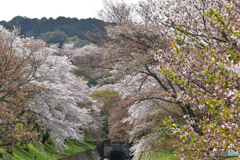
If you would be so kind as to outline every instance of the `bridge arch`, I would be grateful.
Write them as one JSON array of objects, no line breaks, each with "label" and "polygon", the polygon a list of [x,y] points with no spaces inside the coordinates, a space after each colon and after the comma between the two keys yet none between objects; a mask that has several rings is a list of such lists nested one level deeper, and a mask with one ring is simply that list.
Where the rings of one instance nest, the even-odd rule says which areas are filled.
[{"label": "bridge arch", "polygon": [[101,158],[102,159],[106,158],[110,160],[129,160],[134,157],[132,156],[130,156],[130,152],[129,149],[131,146],[131,144],[130,143],[126,144],[122,143],[111,143],[110,140],[107,140],[103,141],[86,141],[89,143],[96,145],[97,147],[98,152]]},{"label": "bridge arch", "polygon": [[[116,143],[104,143],[104,148],[103,146],[104,157],[109,159],[110,160],[114,160],[118,158],[118,159],[123,160],[130,159],[129,152],[130,144]],[[112,157],[116,157],[115,159]],[[123,158],[120,158],[121,157]]]},{"label": "bridge arch", "polygon": [[122,160],[126,159],[126,155],[125,157],[124,152],[117,150],[112,151],[110,153],[109,160]]}]

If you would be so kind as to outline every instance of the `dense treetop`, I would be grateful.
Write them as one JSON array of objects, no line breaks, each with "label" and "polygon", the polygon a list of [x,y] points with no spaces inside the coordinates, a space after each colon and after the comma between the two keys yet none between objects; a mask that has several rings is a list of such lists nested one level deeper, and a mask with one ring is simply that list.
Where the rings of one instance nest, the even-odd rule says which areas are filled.
[{"label": "dense treetop", "polygon": [[89,18],[87,19],[81,19],[73,18],[59,17],[55,19],[51,18],[46,18],[44,17],[40,19],[35,18],[31,19],[26,17],[16,16],[11,20],[7,22],[5,21],[0,21],[0,24],[4,26],[6,28],[12,30],[14,25],[15,26],[21,28],[20,33],[21,35],[25,35],[27,37],[31,37],[38,38],[36,37],[42,38],[43,34],[49,31],[54,32],[52,31],[58,30],[63,31],[69,36],[67,37],[72,37],[77,35],[80,39],[87,40],[91,40],[85,36],[85,33],[95,31],[99,32],[103,34],[105,33],[104,25],[106,24],[101,20]]}]

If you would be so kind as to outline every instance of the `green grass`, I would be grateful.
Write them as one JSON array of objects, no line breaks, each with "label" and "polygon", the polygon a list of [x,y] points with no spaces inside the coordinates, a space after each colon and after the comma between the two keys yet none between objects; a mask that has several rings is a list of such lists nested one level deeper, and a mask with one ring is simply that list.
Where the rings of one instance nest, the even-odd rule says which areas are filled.
[{"label": "green grass", "polygon": [[[180,158],[176,157],[175,154],[176,152],[175,151],[171,153],[169,152],[171,151],[167,151],[163,152],[147,152],[143,154],[141,159],[146,160],[146,159],[157,160],[180,160]],[[139,157],[141,156],[137,157],[135,158],[137,159],[141,158]]]},{"label": "green grass", "polygon": [[[25,151],[22,146],[14,147],[13,148],[13,155],[7,153],[4,149],[0,148],[0,153],[4,153],[3,157],[1,158],[0,159],[0,160],[9,159],[11,158],[13,160],[33,160],[34,158],[34,156],[36,156],[36,160],[56,160],[60,158],[72,155],[76,153],[88,150],[90,149],[84,146],[80,146],[77,142],[71,140],[66,143],[69,148],[69,150],[67,150],[63,153],[59,154],[56,150],[54,145],[50,140],[50,144],[48,143],[44,144],[46,154],[44,156],[37,146],[32,145],[30,144],[28,145],[29,149],[29,151]],[[87,145],[91,148],[95,148],[95,146],[86,142],[82,142]]]},{"label": "green grass", "polygon": [[154,159],[156,160],[180,160],[180,157],[179,159],[176,155],[175,157],[175,152],[172,153],[168,152],[170,153],[166,152],[159,152],[155,153],[156,158]]}]

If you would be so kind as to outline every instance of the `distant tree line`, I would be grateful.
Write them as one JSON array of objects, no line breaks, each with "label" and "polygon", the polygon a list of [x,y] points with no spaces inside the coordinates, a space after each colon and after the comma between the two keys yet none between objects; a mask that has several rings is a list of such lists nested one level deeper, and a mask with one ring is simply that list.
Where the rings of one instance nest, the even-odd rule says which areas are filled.
[{"label": "distant tree line", "polygon": [[89,40],[90,42],[97,43],[97,41],[93,40],[86,36],[87,33],[99,33],[102,37],[105,35],[106,31],[104,27],[107,24],[101,20],[95,19],[96,18],[81,19],[73,18],[59,17],[55,19],[51,18],[46,18],[44,17],[40,19],[36,18],[30,19],[32,18],[17,16],[11,20],[7,22],[5,21],[0,21],[0,24],[4,26],[6,28],[12,30],[14,26],[18,27],[22,30],[20,30],[20,35],[24,35],[24,37],[27,37],[42,38],[45,33],[49,32],[53,32],[57,30],[65,32],[65,33],[68,37],[72,37],[77,35],[79,39],[85,40]]},{"label": "distant tree line", "polygon": [[65,33],[65,32],[58,30],[57,30],[53,32],[48,32],[43,35],[42,39],[49,44],[52,43],[59,43],[59,47],[61,48],[63,44],[67,39],[68,37]]}]

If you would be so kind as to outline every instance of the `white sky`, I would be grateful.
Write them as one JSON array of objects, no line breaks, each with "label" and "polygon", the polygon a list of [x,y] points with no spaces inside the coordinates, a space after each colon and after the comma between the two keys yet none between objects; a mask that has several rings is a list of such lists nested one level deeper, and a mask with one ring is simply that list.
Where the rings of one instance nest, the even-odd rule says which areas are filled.
[{"label": "white sky", "polygon": [[[31,18],[40,18],[45,17],[49,18],[51,17],[55,19],[56,18],[60,16],[69,17],[73,18],[74,17],[79,18],[77,19],[86,18],[99,18],[97,15],[97,11],[103,8],[102,1],[103,0],[1,0],[0,19],[1,22],[3,20],[7,21],[11,20],[13,17],[18,16],[25,16]],[[139,1],[137,0],[125,0],[125,2],[130,3],[135,3]]]}]

